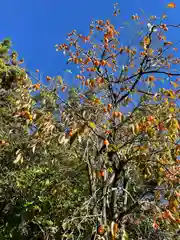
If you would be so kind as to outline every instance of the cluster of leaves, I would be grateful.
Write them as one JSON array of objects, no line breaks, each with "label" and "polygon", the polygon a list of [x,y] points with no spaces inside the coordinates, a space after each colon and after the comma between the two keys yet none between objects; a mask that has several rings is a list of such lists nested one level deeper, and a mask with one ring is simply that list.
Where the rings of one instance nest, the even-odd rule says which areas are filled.
[{"label": "cluster of leaves", "polygon": [[[180,151],[179,136],[180,127],[179,122],[179,79],[180,75],[178,68],[180,61],[177,56],[178,48],[167,39],[166,33],[171,29],[179,26],[167,24],[165,14],[160,18],[153,16],[146,20],[146,30],[140,33],[138,46],[121,45],[121,33],[110,21],[98,20],[91,23],[88,36],[84,36],[74,30],[67,36],[67,43],[56,45],[58,51],[62,50],[68,57],[68,64],[77,66],[77,72],[76,76],[78,88],[69,87],[60,76],[53,78],[47,75],[46,80],[52,84],[44,86],[38,80],[39,70],[34,74],[27,73],[25,69],[19,66],[23,63],[15,52],[9,53],[10,43],[7,39],[0,44],[0,161],[1,165],[0,172],[0,232],[4,239],[99,239],[103,240],[128,239],[170,239],[178,237],[180,219],[179,210],[180,193],[179,184],[179,155]],[[131,17],[138,30],[141,23],[141,17],[136,14]],[[117,3],[114,7],[114,17],[118,17],[119,11]],[[175,4],[169,3],[168,8],[174,8]]]},{"label": "cluster of leaves", "polygon": [[0,44],[8,47],[1,51],[0,82],[0,153],[0,190],[1,194],[0,199],[0,232],[3,239],[61,239],[60,227],[64,218],[75,209],[79,207],[87,194],[88,188],[85,166],[81,162],[81,155],[77,153],[68,151],[60,142],[65,130],[65,125],[61,123],[59,112],[60,105],[54,90],[50,90],[38,83],[33,84],[24,68],[21,68],[18,60],[12,64],[12,54],[9,53],[11,44],[7,39]]},{"label": "cluster of leaves", "polygon": [[[91,23],[89,36],[83,36],[74,30],[68,36],[66,44],[56,45],[58,51],[62,51],[68,55],[68,64],[72,63],[78,66],[79,72],[76,77],[80,84],[79,105],[75,105],[77,110],[72,111],[74,106],[70,101],[67,107],[66,118],[72,118],[75,122],[81,124],[78,128],[73,126],[70,132],[71,139],[70,144],[74,144],[76,149],[82,147],[81,151],[85,153],[84,159],[88,165],[89,183],[91,187],[91,197],[88,203],[91,207],[89,214],[96,219],[94,239],[121,239],[127,239],[129,234],[133,240],[145,235],[145,239],[164,238],[168,239],[169,233],[176,232],[179,226],[179,123],[179,73],[177,67],[179,60],[175,55],[178,50],[172,42],[167,40],[166,33],[171,28],[175,28],[179,26],[166,24],[167,17],[164,13],[161,18],[153,16],[146,20],[147,31],[140,33],[139,46],[134,47],[121,44],[121,34],[110,21],[98,20]],[[146,234],[141,232],[132,237],[131,231],[135,232],[133,222],[146,218],[148,212],[149,218],[146,222],[152,222],[149,232]],[[142,17],[133,15],[132,20],[136,22],[138,28]],[[82,216],[78,225],[88,221],[88,212],[86,217]],[[79,232],[79,239],[84,239],[83,231]],[[168,8],[174,8],[175,4],[169,3]],[[68,227],[68,231],[74,228],[73,224]],[[119,12],[115,4],[115,13]],[[161,80],[161,88],[157,85]],[[75,144],[74,139],[78,140]]]}]

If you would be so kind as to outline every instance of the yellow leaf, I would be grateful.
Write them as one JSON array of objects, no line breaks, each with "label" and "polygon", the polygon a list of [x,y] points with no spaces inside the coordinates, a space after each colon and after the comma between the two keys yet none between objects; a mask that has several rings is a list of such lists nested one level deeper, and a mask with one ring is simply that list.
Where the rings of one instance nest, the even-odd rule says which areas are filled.
[{"label": "yellow leaf", "polygon": [[63,80],[61,76],[59,76],[59,82],[62,86],[63,83]]},{"label": "yellow leaf", "polygon": [[139,124],[135,124],[135,134],[138,134],[140,130]]},{"label": "yellow leaf", "polygon": [[153,55],[154,51],[151,47],[148,51],[148,53],[151,57]]},{"label": "yellow leaf", "polygon": [[167,90],[164,92],[165,96],[167,96],[171,98],[171,99],[175,99],[175,95],[173,91],[171,90]]},{"label": "yellow leaf", "polygon": [[149,45],[151,41],[149,37],[145,36],[143,40],[143,45],[145,50],[146,50],[148,45]]},{"label": "yellow leaf", "polygon": [[164,172],[164,168],[161,167],[159,170],[160,172]]},{"label": "yellow leaf", "polygon": [[163,19],[166,19],[167,17],[166,13],[165,15],[164,13],[162,16]]},{"label": "yellow leaf", "polygon": [[179,123],[177,119],[175,117],[172,121],[174,126],[178,128],[179,127]]},{"label": "yellow leaf", "polygon": [[172,114],[175,110],[174,108],[170,108],[169,110]]},{"label": "yellow leaf", "polygon": [[109,167],[108,170],[108,172],[112,173],[113,171],[112,167]]},{"label": "yellow leaf", "polygon": [[150,38],[146,36],[145,36],[143,40],[144,44],[148,45],[150,42]]},{"label": "yellow leaf", "polygon": [[89,122],[89,126],[94,129],[96,128],[96,124],[93,122]]},{"label": "yellow leaf", "polygon": [[178,201],[175,199],[172,203],[174,207],[178,207],[179,205]]},{"label": "yellow leaf", "polygon": [[176,4],[174,2],[170,2],[167,6],[169,8],[176,8]]},{"label": "yellow leaf", "polygon": [[168,99],[166,98],[164,102],[165,102],[165,105],[168,105],[169,103]]},{"label": "yellow leaf", "polygon": [[161,191],[157,191],[155,194],[157,200],[160,200],[161,195],[160,192]]},{"label": "yellow leaf", "polygon": [[154,20],[158,18],[157,17],[153,15],[149,17],[151,18],[150,19]]}]

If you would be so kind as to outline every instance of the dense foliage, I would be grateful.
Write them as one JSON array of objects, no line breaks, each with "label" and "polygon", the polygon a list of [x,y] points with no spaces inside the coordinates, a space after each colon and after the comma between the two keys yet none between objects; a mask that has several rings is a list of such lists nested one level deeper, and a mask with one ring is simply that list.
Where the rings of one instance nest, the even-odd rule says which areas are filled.
[{"label": "dense foliage", "polygon": [[[45,240],[52,239],[88,239],[100,240],[157,239],[161,240],[178,239],[180,218],[179,159],[180,146],[179,141],[179,95],[179,80],[180,74],[178,68],[180,61],[177,46],[171,42],[166,40],[166,33],[172,28],[178,30],[178,25],[166,25],[166,14],[159,18],[155,16],[146,19],[140,33],[141,17],[136,14],[132,16],[133,27],[137,29],[138,46],[121,45],[121,32],[110,21],[98,20],[91,23],[88,36],[84,36],[74,30],[68,35],[66,44],[56,45],[57,50],[63,51],[68,57],[69,68],[73,67],[74,77],[70,69],[66,70],[76,79],[78,87],[69,86],[61,76],[52,77],[46,76],[47,84],[43,86],[39,80],[39,69],[32,75],[23,66],[23,60],[19,60],[17,53],[11,51],[11,43],[8,39],[0,43],[0,226],[0,238],[5,239],[41,239]],[[116,3],[114,9],[114,17],[118,17],[120,12]],[[174,9],[173,2],[167,6]]]}]

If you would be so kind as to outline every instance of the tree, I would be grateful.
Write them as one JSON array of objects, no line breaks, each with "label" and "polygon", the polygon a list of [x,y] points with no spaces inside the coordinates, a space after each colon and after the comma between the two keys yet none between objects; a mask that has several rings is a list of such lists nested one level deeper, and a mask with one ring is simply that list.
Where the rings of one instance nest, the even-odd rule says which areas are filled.
[{"label": "tree", "polygon": [[[0,172],[0,236],[4,239],[56,239],[60,239],[58,232],[64,218],[84,201],[84,197],[86,194],[87,178],[84,166],[80,163],[80,159],[78,154],[67,151],[60,142],[62,136],[64,136],[64,123],[59,121],[58,111],[61,106],[58,102],[54,90],[48,89],[37,82],[33,85],[33,81],[37,76],[33,75],[30,79],[24,68],[20,67],[17,54],[9,53],[11,45],[9,41],[5,40],[1,43],[0,74],[0,141],[0,161],[1,165]],[[16,57],[17,64],[12,63],[12,56]]]},{"label": "tree", "polygon": [[[15,52],[9,52],[11,44],[9,40],[3,41],[0,45],[0,105],[0,159],[1,163],[0,178],[0,189],[1,193],[0,202],[0,231],[4,239],[63,239],[99,239],[103,240],[128,239],[167,239],[178,238],[179,221],[179,150],[179,78],[180,74],[177,67],[180,62],[177,56],[177,46],[164,37],[173,28],[177,29],[179,25],[166,24],[166,18],[165,14],[160,18],[152,16],[141,25],[141,17],[136,14],[132,16],[133,27],[137,29],[137,46],[122,45],[121,40],[123,33],[123,28],[118,29],[108,20],[98,20],[91,23],[88,36],[84,36],[74,30],[68,35],[67,43],[56,46],[58,50],[64,51],[68,57],[67,62],[72,70],[65,70],[76,76],[78,87],[69,86],[61,76],[52,77],[46,76],[48,84],[44,85],[38,80],[39,70],[34,74],[19,65],[23,63]],[[118,17],[119,11],[115,3],[113,17]],[[168,7],[176,7],[171,3]]]},{"label": "tree", "polygon": [[[65,232],[62,239],[89,239],[90,232],[86,233],[92,224],[92,239],[172,239],[178,229],[179,223],[179,149],[179,73],[177,67],[180,62],[176,55],[177,46],[165,38],[166,31],[179,26],[166,24],[166,14],[159,18],[152,16],[145,21],[147,28],[139,33],[139,45],[135,47],[121,44],[121,34],[110,21],[99,20],[92,22],[88,36],[83,36],[74,30],[68,36],[66,44],[56,45],[57,50],[63,50],[69,57],[67,62],[78,66],[79,71],[76,77],[81,84],[74,97],[70,98],[68,102],[64,101],[65,106],[64,113],[66,120],[71,119],[75,123],[71,130],[70,144],[72,149],[77,149],[82,153],[84,161],[87,165],[89,180],[90,195],[81,209],[69,218],[64,220],[63,228]],[[132,19],[139,26],[142,17],[133,14]],[[118,15],[119,11],[115,5],[114,16]],[[168,7],[172,7],[171,3]]]}]

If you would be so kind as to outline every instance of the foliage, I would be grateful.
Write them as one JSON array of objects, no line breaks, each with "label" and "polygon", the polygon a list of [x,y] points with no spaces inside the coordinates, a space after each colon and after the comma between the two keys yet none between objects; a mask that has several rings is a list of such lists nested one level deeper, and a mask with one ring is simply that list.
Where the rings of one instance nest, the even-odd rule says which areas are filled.
[{"label": "foliage", "polygon": [[[54,239],[58,231],[64,217],[80,205],[86,195],[87,189],[85,167],[80,161],[80,156],[76,153],[67,151],[60,142],[60,138],[64,133],[64,127],[58,119],[56,113],[59,106],[56,102],[54,93],[43,86],[39,93],[40,83],[32,84],[32,82],[27,76],[24,69],[5,60],[9,58],[7,50],[6,55],[2,57],[1,77],[1,98],[0,115],[1,119],[0,128],[0,160],[1,164],[0,177],[0,185],[1,195],[0,199],[1,217],[0,231],[5,239]],[[58,233],[57,239],[61,239]],[[13,75],[13,82],[11,80]]]},{"label": "foliage", "polygon": [[[58,51],[62,50],[68,57],[68,64],[78,66],[75,71],[78,87],[68,86],[60,76],[55,77],[45,76],[48,83],[45,87],[38,81],[39,69],[32,75],[19,65],[23,63],[15,52],[9,53],[10,43],[7,39],[1,43],[0,62],[0,118],[0,149],[1,153],[0,188],[1,193],[0,202],[0,230],[4,239],[99,239],[103,240],[128,239],[177,239],[180,219],[179,210],[180,193],[179,184],[179,154],[180,150],[179,139],[179,78],[180,74],[177,68],[180,61],[176,54],[178,50],[175,44],[166,39],[166,33],[171,29],[179,26],[166,24],[166,14],[159,18],[153,15],[144,22],[145,28],[141,28],[141,32],[137,46],[122,45],[121,37],[123,30],[119,31],[110,21],[98,20],[91,23],[88,36],[84,36],[74,30],[67,36],[67,43],[56,45]],[[133,23],[138,32],[141,25],[141,16],[136,15],[131,16]],[[114,9],[114,17],[118,17],[120,12],[116,3]],[[168,8],[174,8],[175,4],[169,3]],[[73,73],[69,68],[68,72]]]}]

